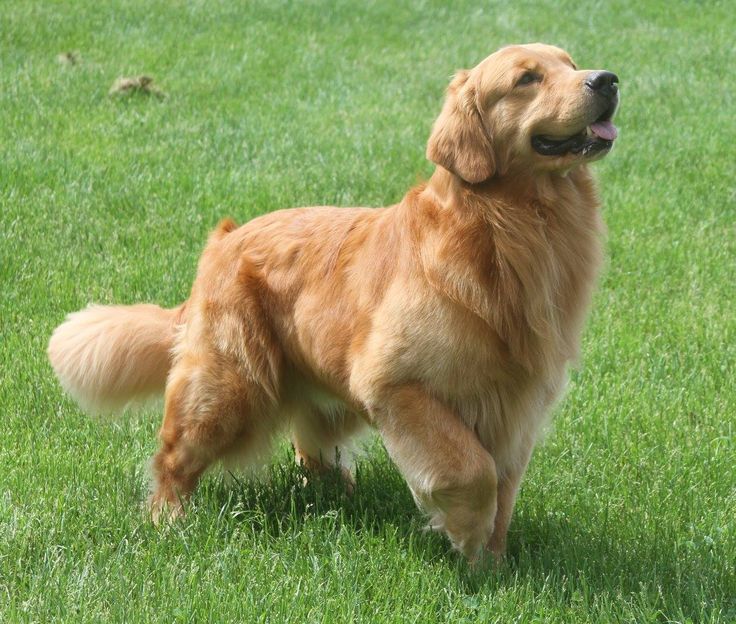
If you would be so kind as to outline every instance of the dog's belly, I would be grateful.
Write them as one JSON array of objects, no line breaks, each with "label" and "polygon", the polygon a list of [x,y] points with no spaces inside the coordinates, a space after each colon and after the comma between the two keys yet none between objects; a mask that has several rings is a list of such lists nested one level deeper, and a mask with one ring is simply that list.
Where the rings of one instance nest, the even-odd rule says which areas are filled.
[{"label": "dog's belly", "polygon": [[282,402],[287,406],[291,406],[300,411],[308,411],[312,410],[331,418],[338,418],[351,408],[354,412],[354,406],[349,406],[348,401],[336,392],[329,389],[323,384],[293,370],[284,378]]}]

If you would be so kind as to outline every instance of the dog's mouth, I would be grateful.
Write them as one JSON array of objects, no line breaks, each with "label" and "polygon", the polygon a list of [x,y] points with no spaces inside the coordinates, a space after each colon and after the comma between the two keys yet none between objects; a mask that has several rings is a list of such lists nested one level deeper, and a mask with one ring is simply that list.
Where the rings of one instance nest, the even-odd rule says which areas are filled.
[{"label": "dog's mouth", "polygon": [[610,150],[618,134],[618,130],[611,120],[616,109],[616,103],[612,103],[603,113],[577,133],[564,138],[558,138],[542,135],[534,135],[531,141],[533,149],[538,153],[545,156],[559,156],[571,154],[585,157]]}]

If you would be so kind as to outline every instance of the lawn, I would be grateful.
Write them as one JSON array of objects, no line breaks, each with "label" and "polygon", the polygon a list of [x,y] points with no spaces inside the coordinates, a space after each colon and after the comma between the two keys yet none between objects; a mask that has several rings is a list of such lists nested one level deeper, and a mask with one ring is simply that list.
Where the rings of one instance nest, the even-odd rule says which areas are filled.
[{"label": "lawn", "polygon": [[[734,10],[731,2],[426,2],[397,6],[394,2],[62,1],[7,0],[0,13],[0,622],[261,622],[734,622],[736,615],[736,249]],[[186,298],[207,232],[226,214],[240,221],[282,207],[317,204],[384,205],[398,201],[407,188],[433,171],[423,152],[451,72],[474,64],[504,43],[540,40],[567,48],[580,66],[613,69],[621,78],[620,138],[611,156],[596,165],[609,230],[606,267],[584,337],[583,358],[523,484],[511,530],[508,562],[495,569],[470,570],[439,536],[422,532],[423,520],[379,443],[372,442],[358,467],[357,490],[351,499],[331,480],[303,487],[287,444],[258,479],[225,479],[220,471],[207,476],[185,521],[159,530],[146,521],[140,506],[147,492],[147,460],[154,451],[161,407],[154,406],[117,422],[93,422],[61,393],[44,355],[49,334],[65,315],[90,303],[152,301],[171,306]],[[118,76],[150,74],[167,97],[109,97],[108,90]],[[74,64],[56,58],[68,50],[76,53]]]}]

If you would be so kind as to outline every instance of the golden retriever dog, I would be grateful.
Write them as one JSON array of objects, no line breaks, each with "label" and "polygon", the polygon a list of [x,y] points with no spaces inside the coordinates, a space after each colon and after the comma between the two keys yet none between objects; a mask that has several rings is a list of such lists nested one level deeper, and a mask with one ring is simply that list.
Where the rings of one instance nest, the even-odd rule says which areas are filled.
[{"label": "golden retriever dog", "polygon": [[71,315],[52,335],[47,354],[63,387],[84,406],[103,411],[165,389],[165,405],[150,505],[153,519],[179,515],[204,470],[218,459],[261,456],[278,432],[288,431],[298,461],[315,474],[335,465],[350,438],[366,427],[374,427],[433,528],[443,530],[455,548],[472,561],[489,551],[498,558],[503,554],[516,495],[541,425],[565,385],[567,364],[577,356],[581,331],[601,260],[603,229],[596,190],[587,164],[609,153],[617,132],[611,120],[618,103],[618,77],[607,71],[579,70],[566,52],[544,44],[507,46],[453,79],[428,141],[427,156],[437,167],[428,182],[412,188],[398,204],[378,209],[322,207],[288,209],[261,216],[240,227],[225,219],[208,239],[188,301],[170,311],[153,305],[94,306]]}]

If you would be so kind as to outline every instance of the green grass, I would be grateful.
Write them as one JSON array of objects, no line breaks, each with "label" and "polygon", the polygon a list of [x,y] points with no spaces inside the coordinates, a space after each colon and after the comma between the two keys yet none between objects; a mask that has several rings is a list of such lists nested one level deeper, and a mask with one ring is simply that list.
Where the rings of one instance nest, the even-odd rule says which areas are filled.
[{"label": "green grass", "polygon": [[[127,1],[123,3],[13,0],[0,11],[0,621],[446,622],[731,622],[736,620],[736,237],[733,9],[731,2],[642,2],[446,3],[338,2]],[[215,472],[206,479],[185,522],[158,530],[145,521],[141,509],[160,411],[152,408],[119,424],[93,422],[62,394],[44,357],[47,338],[66,313],[92,302],[178,302],[186,297],[207,231],[225,214],[242,221],[280,207],[315,204],[382,205],[397,201],[410,185],[433,170],[423,156],[426,139],[453,69],[474,64],[503,43],[543,40],[568,48],[581,66],[614,69],[621,78],[620,140],[611,156],[597,166],[609,229],[607,266],[584,339],[584,357],[543,445],[538,447],[523,485],[510,535],[509,562],[497,570],[469,570],[437,535],[427,535],[406,487],[376,442],[359,466],[357,494],[348,500],[332,482],[303,487],[286,445],[261,480],[227,483]],[[106,92],[118,75],[151,73],[168,98],[110,99]],[[66,50],[80,51],[81,63],[63,67],[55,57]]]}]

